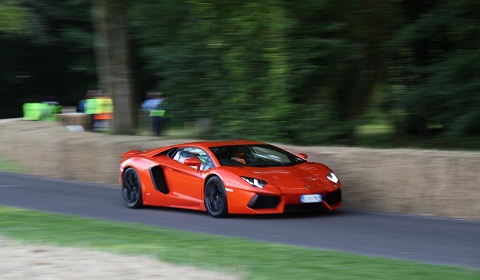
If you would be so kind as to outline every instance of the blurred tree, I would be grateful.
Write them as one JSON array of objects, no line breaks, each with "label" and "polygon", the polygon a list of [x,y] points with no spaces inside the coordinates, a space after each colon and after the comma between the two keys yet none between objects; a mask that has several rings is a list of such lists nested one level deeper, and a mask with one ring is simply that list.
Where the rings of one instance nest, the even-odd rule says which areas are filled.
[{"label": "blurred tree", "polygon": [[[398,129],[400,133],[419,135],[428,135],[441,132],[448,135],[462,136],[469,135],[480,135],[480,64],[480,2],[473,0],[441,0],[425,9],[421,10],[419,14],[410,17],[414,20],[405,25],[397,35],[391,46],[396,52],[395,67],[392,67],[392,83],[396,91],[392,99]],[[411,5],[405,5],[406,14],[412,15],[412,9]]]},{"label": "blurred tree", "polygon": [[19,80],[20,75],[16,74],[14,68],[16,68],[12,62],[20,55],[18,52],[13,52],[10,50],[15,43],[27,41],[28,35],[30,34],[28,24],[28,12],[20,5],[15,1],[6,1],[0,3],[0,51],[3,55],[0,58],[0,94],[1,98],[0,107],[0,118],[10,116],[19,115],[21,111],[20,105],[16,101],[16,97],[12,96],[11,89],[15,83]]},{"label": "blurred tree", "polygon": [[100,89],[113,98],[114,112],[114,116],[113,133],[122,134],[132,133],[134,129],[133,114],[133,92],[132,88],[131,67],[129,58],[128,35],[126,23],[127,0],[92,0],[92,5],[93,19],[95,30],[95,44],[97,71],[100,85]]},{"label": "blurred tree", "polygon": [[136,37],[144,47],[142,51],[150,69],[161,79],[161,87],[170,94],[176,116],[186,120],[206,116],[216,120],[216,136],[233,138],[244,137],[283,141],[297,141],[310,144],[340,139],[351,142],[356,119],[361,117],[375,85],[385,77],[387,51],[384,45],[396,23],[395,3],[382,1],[328,1],[304,0],[295,2],[274,0],[264,1],[252,0],[233,3],[222,1],[191,0],[187,1],[154,1],[138,2],[133,12],[135,20]]},{"label": "blurred tree", "polygon": [[289,32],[288,38],[292,67],[289,83],[294,100],[299,106],[299,112],[305,113],[297,115],[298,128],[295,134],[295,142],[312,144],[325,143],[335,143],[350,144],[354,143],[354,129],[359,123],[371,98],[375,87],[387,79],[386,72],[389,52],[385,44],[399,23],[398,5],[391,1],[379,1],[375,0],[363,1],[333,1],[303,0],[286,5],[289,17],[295,21],[295,25]]},{"label": "blurred tree", "polygon": [[217,5],[214,10],[218,16],[216,25],[215,36],[211,36],[211,47],[215,50],[220,51],[220,60],[223,72],[222,79],[227,82],[222,90],[217,90],[216,100],[227,103],[215,114],[217,123],[222,127],[215,132],[218,137],[242,138],[254,138],[272,141],[279,141],[286,142],[291,140],[290,127],[296,110],[287,87],[287,79],[290,66],[289,55],[287,51],[287,40],[285,31],[289,28],[290,22],[286,16],[282,1],[245,1],[233,7],[229,5]]},{"label": "blurred tree", "polygon": [[[42,99],[47,98],[53,98],[65,105],[73,105],[85,94],[86,86],[94,81],[95,73],[91,71],[93,64],[91,42],[91,33],[88,0],[69,0],[60,2],[51,0],[34,1],[30,0],[10,1],[0,3],[0,13],[3,13],[5,5],[11,7],[16,14],[2,15],[0,28],[9,32],[0,32],[0,52],[5,55],[0,56],[0,90],[2,98],[0,117],[18,117],[22,115],[21,106],[25,99],[34,96]],[[7,11],[13,11],[10,7]]]},{"label": "blurred tree", "polygon": [[16,35],[24,35],[29,33],[28,22],[28,18],[27,11],[23,7],[19,5],[18,1],[6,1],[0,3],[0,33],[4,34],[2,36],[15,34]]},{"label": "blurred tree", "polygon": [[279,139],[292,113],[289,97],[285,87],[288,55],[285,51],[284,24],[285,20],[283,8],[275,1],[246,1],[235,3],[223,1],[147,1],[148,5],[138,2],[133,10],[136,39],[143,45],[142,52],[149,68],[158,77],[160,89],[167,93],[177,121],[193,121],[199,118],[209,118],[215,120],[215,137],[239,138],[239,137]]}]

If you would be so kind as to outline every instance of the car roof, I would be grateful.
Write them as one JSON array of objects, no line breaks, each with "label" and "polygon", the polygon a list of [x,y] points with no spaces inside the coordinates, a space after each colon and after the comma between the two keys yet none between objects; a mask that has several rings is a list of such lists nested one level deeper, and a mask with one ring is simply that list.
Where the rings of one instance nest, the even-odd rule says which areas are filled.
[{"label": "car roof", "polygon": [[178,148],[189,147],[193,146],[202,148],[206,150],[211,147],[225,146],[240,145],[257,145],[268,144],[263,142],[248,140],[218,140],[216,141],[199,141],[182,143],[161,147],[145,151],[141,154],[148,156],[153,156],[157,154],[167,150],[175,147]]},{"label": "car roof", "polygon": [[267,143],[257,141],[247,140],[223,140],[219,141],[203,141],[189,142],[171,146],[180,146],[184,147],[189,146],[196,146],[206,148],[221,146],[243,145],[252,145],[265,144]]}]

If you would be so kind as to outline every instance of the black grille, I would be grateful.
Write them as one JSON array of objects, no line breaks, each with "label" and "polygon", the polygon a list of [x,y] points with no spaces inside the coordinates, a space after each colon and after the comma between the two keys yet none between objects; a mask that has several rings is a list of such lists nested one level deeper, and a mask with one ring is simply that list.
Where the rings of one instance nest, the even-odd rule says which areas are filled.
[{"label": "black grille", "polygon": [[325,209],[322,203],[305,203],[301,204],[291,204],[285,205],[285,207],[284,212],[287,213],[306,212],[323,210]]},{"label": "black grille", "polygon": [[[285,205],[285,207],[284,212],[288,213],[303,212],[313,212],[326,210],[326,209],[323,203],[302,203],[300,204],[291,204]],[[329,205],[334,205],[342,201],[341,192],[341,190],[339,189],[335,191],[327,194],[323,196],[323,201]]]},{"label": "black grille", "polygon": [[330,205],[333,205],[338,203],[342,201],[341,189],[339,189],[335,191],[330,193],[326,194],[324,198],[323,198],[326,203]]},{"label": "black grille", "polygon": [[259,195],[257,194],[250,202],[248,205],[249,208],[255,209],[276,208],[280,202],[280,197],[278,196],[269,196]]}]

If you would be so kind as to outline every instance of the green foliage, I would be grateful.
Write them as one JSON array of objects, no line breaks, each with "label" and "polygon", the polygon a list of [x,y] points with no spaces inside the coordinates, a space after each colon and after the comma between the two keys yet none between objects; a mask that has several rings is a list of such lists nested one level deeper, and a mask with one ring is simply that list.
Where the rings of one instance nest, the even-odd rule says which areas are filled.
[{"label": "green foliage", "polygon": [[[397,34],[393,47],[397,52],[396,68],[392,71],[395,85],[402,90],[391,98],[397,111],[396,117],[400,133],[423,135],[428,135],[436,132],[451,136],[480,135],[480,79],[480,22],[477,17],[480,11],[480,2],[467,0],[457,1],[443,0],[426,12],[419,15],[417,19],[408,24]],[[432,125],[436,127],[437,131],[431,130]]]},{"label": "green foliage", "polygon": [[[213,118],[216,128],[214,136],[218,138],[248,138],[309,144],[323,143],[337,139],[349,139],[356,118],[361,117],[384,64],[379,62],[384,52],[382,44],[393,24],[390,17],[385,16],[385,9],[393,7],[381,1],[354,1],[355,6],[345,10],[341,8],[351,6],[351,1],[333,4],[328,1],[300,1],[294,5],[286,1],[244,1],[235,4],[216,1],[192,1],[164,1],[160,3],[137,3],[131,15],[135,32],[148,66],[160,81],[159,86],[170,95],[176,118],[190,120],[202,117]],[[372,19],[364,24],[364,14],[358,14],[355,8],[366,9]]]},{"label": "green foliage", "polygon": [[22,35],[26,35],[29,33],[29,29],[27,21],[28,17],[28,13],[25,9],[14,2],[8,1],[0,3],[0,36],[11,35],[15,35],[17,36]]},{"label": "green foliage", "polygon": [[[187,121],[203,117],[212,118],[219,129],[215,132],[217,137],[233,138],[257,135],[249,138],[279,137],[278,128],[288,120],[288,115],[292,112],[285,86],[288,66],[283,34],[283,9],[269,2],[248,1],[227,6],[206,1],[161,2],[154,6],[138,5],[134,11],[136,15],[142,14],[143,19],[134,21],[135,27],[139,30],[137,38],[143,43],[149,42],[142,52],[148,61],[148,66],[161,80],[160,88],[168,94],[176,118]],[[177,11],[172,17],[171,10]],[[156,13],[148,13],[154,9]]]}]

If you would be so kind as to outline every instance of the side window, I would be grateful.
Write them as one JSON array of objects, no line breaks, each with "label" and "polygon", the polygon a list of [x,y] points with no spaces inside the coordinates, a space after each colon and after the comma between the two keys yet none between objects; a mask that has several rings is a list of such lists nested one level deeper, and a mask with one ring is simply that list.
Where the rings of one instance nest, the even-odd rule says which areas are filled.
[{"label": "side window", "polygon": [[204,171],[214,167],[213,161],[212,160],[208,154],[202,149],[194,147],[186,147],[188,148],[183,148],[178,150],[173,159],[183,164],[184,160],[188,158],[196,157],[200,159],[201,163],[200,170]]},{"label": "side window", "polygon": [[214,167],[214,164],[212,159],[207,154],[207,158],[205,162],[202,162],[201,169],[203,171],[207,170]]},{"label": "side window", "polygon": [[185,160],[185,159],[194,157],[195,155],[189,151],[189,148],[185,148],[183,149],[179,149],[176,154],[175,153],[174,160],[175,160],[183,164],[183,163]]}]

